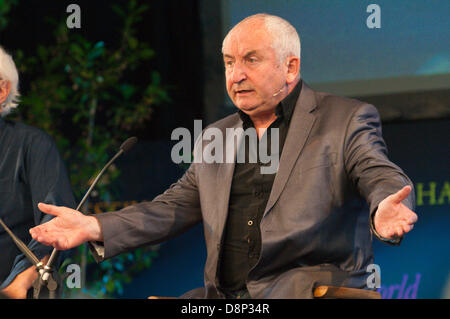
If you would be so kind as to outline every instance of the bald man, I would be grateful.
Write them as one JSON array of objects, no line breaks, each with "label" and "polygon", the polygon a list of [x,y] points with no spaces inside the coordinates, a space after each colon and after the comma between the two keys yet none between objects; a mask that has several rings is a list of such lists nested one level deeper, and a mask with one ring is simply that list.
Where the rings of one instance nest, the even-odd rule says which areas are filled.
[{"label": "bald man", "polygon": [[[399,167],[388,160],[379,117],[376,107],[363,102],[314,91],[300,78],[300,40],[295,28],[282,18],[260,13],[245,19],[235,26],[224,38],[222,52],[224,61],[227,92],[237,108],[237,112],[209,126],[225,135],[231,129],[245,129],[243,153],[238,154],[222,140],[223,153],[232,152],[233,163],[211,163],[196,159],[181,179],[153,201],[141,203],[118,211],[95,216],[86,216],[69,208],[40,204],[41,211],[58,217],[48,223],[31,229],[32,238],[60,249],[68,249],[90,241],[94,255],[99,261],[143,245],[156,244],[174,237],[198,223],[203,222],[207,253],[204,276],[205,287],[185,294],[185,298],[312,298],[314,287],[320,284],[368,289],[366,267],[373,263],[372,234],[388,244],[399,244],[403,236],[412,229],[418,217],[413,211],[414,201],[411,182]],[[252,154],[260,154],[261,148],[280,159],[275,172],[266,173],[267,163],[260,157],[252,161]],[[209,140],[199,140],[195,149],[208,147]],[[249,136],[253,133],[257,136],[255,144]],[[238,162],[239,155],[246,160]]]}]

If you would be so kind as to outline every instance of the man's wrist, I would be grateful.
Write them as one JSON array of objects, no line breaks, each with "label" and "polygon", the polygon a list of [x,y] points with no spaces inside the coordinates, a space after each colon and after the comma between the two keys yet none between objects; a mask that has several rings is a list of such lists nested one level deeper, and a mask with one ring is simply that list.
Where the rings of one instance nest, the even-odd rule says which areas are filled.
[{"label": "man's wrist", "polygon": [[98,241],[102,242],[103,240],[103,235],[100,223],[96,217],[92,216],[87,216],[89,219],[88,230],[89,228],[88,235],[88,241]]}]

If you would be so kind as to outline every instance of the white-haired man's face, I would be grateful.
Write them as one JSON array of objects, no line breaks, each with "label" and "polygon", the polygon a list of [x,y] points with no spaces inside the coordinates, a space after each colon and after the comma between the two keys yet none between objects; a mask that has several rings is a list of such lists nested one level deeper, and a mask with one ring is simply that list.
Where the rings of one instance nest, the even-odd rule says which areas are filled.
[{"label": "white-haired man's face", "polygon": [[235,105],[241,110],[251,117],[262,115],[268,113],[273,113],[279,101],[287,95],[286,85],[292,83],[295,79],[290,73],[288,65],[284,63],[280,64],[279,59],[275,51],[271,45],[271,36],[266,30],[263,21],[253,21],[238,26],[232,30],[225,41],[223,48],[223,55],[225,66],[226,85],[228,94]]},{"label": "white-haired man's face", "polygon": [[[5,79],[1,78],[1,74],[0,76],[0,105],[4,104],[11,90],[11,83]],[[2,107],[0,107],[0,114],[2,111]]]}]

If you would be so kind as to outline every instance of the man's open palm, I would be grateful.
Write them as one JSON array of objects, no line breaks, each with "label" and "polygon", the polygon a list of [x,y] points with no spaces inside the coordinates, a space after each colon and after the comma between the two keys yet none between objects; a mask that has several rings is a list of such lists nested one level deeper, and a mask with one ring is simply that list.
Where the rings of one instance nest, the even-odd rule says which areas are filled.
[{"label": "man's open palm", "polygon": [[415,213],[401,202],[408,197],[412,189],[411,186],[405,186],[398,192],[387,197],[380,202],[374,218],[374,223],[376,231],[383,237],[389,239],[399,238],[413,229],[414,223],[416,223],[418,218]]},{"label": "man's open palm", "polygon": [[43,224],[30,229],[30,233],[33,238],[34,239],[46,245],[52,246],[59,250],[66,250],[76,247],[89,240],[96,240],[94,234],[99,232],[95,225],[99,226],[94,217],[90,216],[86,216],[79,212],[69,208],[39,203],[38,208],[45,213],[56,216],[55,218]]}]

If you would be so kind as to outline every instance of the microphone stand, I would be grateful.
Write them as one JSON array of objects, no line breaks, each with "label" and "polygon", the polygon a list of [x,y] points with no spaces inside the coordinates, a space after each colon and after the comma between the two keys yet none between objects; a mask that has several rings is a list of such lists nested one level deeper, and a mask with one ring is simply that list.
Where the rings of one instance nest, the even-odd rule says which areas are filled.
[{"label": "microphone stand", "polygon": [[[56,293],[58,286],[57,280],[55,278],[54,270],[51,266],[57,255],[57,249],[54,248],[46,265],[44,265],[24,243],[17,237],[13,233],[6,225],[0,217],[0,224],[13,240],[16,245],[19,249],[37,269],[38,273],[38,278],[33,281],[33,299],[39,299],[40,292],[42,287],[46,287],[49,293],[49,299],[55,299]],[[100,178],[113,162],[121,155],[129,151],[137,142],[137,137],[130,137],[121,146],[119,151],[116,154],[102,169],[86,193],[76,209],[78,211],[87,199],[91,192],[98,182]]]},{"label": "microphone stand", "polygon": [[[19,249],[28,259],[33,265],[35,265],[38,272],[38,278],[34,280],[32,284],[33,288],[33,298],[38,299],[41,287],[45,284],[49,292],[49,299],[55,299],[55,292],[57,288],[57,283],[52,272],[50,268],[46,270],[46,267],[22,241],[17,237],[13,233],[6,225],[0,217],[0,224],[5,230],[13,240],[16,245]],[[46,274],[46,281],[43,280],[43,275]]]}]

